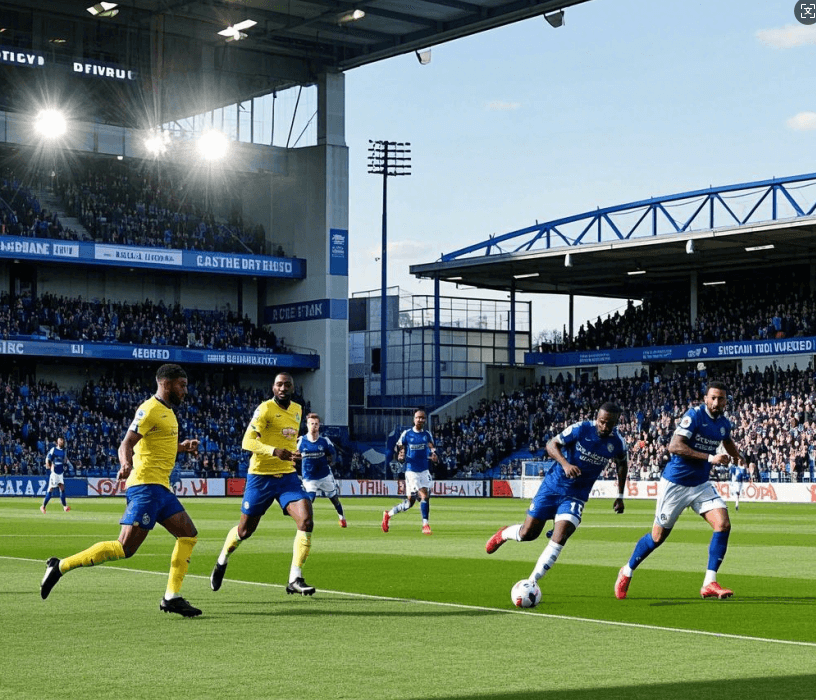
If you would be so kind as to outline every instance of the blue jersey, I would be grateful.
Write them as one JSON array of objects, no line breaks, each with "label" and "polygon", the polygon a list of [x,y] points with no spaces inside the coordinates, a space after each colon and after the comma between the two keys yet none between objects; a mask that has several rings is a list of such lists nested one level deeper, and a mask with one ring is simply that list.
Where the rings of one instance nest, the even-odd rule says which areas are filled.
[{"label": "blue jersey", "polygon": [[731,481],[740,483],[749,481],[749,475],[747,467],[736,464],[732,464],[729,470],[730,477]]},{"label": "blue jersey", "polygon": [[302,435],[297,442],[297,450],[302,454],[302,475],[304,480],[318,480],[326,477],[331,474],[329,458],[333,460],[336,456],[336,451],[329,437],[320,436],[314,442],[309,439],[308,435]]},{"label": "blue jersey", "polygon": [[[675,431],[675,435],[685,438],[688,444],[694,450],[713,456],[722,441],[730,438],[731,426],[729,420],[722,415],[714,420],[703,404],[688,410],[684,415]],[[674,483],[685,486],[697,486],[709,481],[710,463],[705,459],[693,459],[672,454],[670,459],[663,473],[663,477]]]},{"label": "blue jersey", "polygon": [[571,479],[567,477],[562,466],[556,461],[544,477],[543,483],[550,492],[570,496],[583,501],[588,500],[591,489],[601,472],[612,459],[623,460],[627,457],[626,445],[617,428],[613,429],[610,435],[605,437],[600,436],[594,421],[583,421],[571,425],[557,435],[555,439],[561,446],[562,453],[569,463],[579,468],[581,473],[578,477]]},{"label": "blue jersey", "polygon": [[67,460],[66,455],[66,450],[54,446],[48,451],[46,458],[46,463],[50,463],[53,464],[53,472],[56,474],[63,474]]},{"label": "blue jersey", "polygon": [[405,471],[420,472],[429,470],[429,460],[433,443],[433,438],[428,430],[416,431],[413,427],[403,432],[396,444],[397,450],[405,446]]}]

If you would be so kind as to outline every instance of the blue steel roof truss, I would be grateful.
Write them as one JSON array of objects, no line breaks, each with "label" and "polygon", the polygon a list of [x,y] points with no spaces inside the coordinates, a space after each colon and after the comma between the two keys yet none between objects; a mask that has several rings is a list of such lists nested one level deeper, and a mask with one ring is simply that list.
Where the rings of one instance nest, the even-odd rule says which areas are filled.
[{"label": "blue steel roof truss", "polygon": [[[442,255],[439,261],[446,262],[463,259],[481,251],[485,256],[507,254],[501,244],[511,241],[518,241],[512,252],[528,252],[541,249],[548,250],[558,247],[575,247],[591,243],[618,240],[630,240],[635,236],[673,234],[710,229],[732,222],[738,227],[770,220],[761,207],[771,196],[770,221],[777,221],[780,215],[780,195],[794,213],[794,217],[810,217],[816,210],[816,203],[803,205],[790,191],[790,185],[796,183],[800,189],[816,186],[816,173],[703,189],[603,208],[542,223],[504,234],[491,236],[485,241]],[[756,197],[746,216],[740,217],[726,199]],[[612,217],[639,214],[634,224],[623,226]],[[668,208],[691,206],[693,211],[677,219]],[[565,230],[566,226],[585,222],[578,235],[572,238]],[[597,230],[597,236],[587,237],[594,226]],[[726,218],[726,223],[718,223],[718,214]],[[650,231],[646,232],[644,223],[650,219]]]}]

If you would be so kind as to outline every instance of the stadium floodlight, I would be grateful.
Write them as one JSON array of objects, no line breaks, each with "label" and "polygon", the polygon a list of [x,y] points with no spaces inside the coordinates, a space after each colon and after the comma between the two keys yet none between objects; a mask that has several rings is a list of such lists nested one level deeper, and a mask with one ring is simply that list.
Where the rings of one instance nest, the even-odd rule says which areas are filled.
[{"label": "stadium floodlight", "polygon": [[35,130],[46,139],[53,139],[64,135],[67,129],[67,124],[64,115],[56,109],[46,109],[39,112],[35,120],[34,125]]},{"label": "stadium floodlight", "polygon": [[154,156],[158,156],[164,153],[167,149],[170,139],[169,132],[165,131],[159,131],[150,134],[144,141],[144,145],[147,151]]},{"label": "stadium floodlight", "polygon": [[573,265],[572,257],[570,253],[566,253],[564,260],[564,265],[567,269],[568,268],[572,267]]},{"label": "stadium floodlight", "polygon": [[548,14],[543,15],[548,24],[554,28],[560,27],[564,25],[564,10],[559,10],[559,11]]},{"label": "stadium floodlight", "polygon": [[638,269],[636,270],[632,270],[626,273],[630,276],[641,275],[646,274],[646,270]]},{"label": "stadium floodlight", "polygon": [[216,130],[209,130],[202,133],[197,142],[197,150],[204,159],[211,161],[216,161],[225,157],[229,145],[227,137],[221,132]]},{"label": "stadium floodlight", "polygon": [[336,19],[337,25],[342,25],[358,21],[364,18],[366,13],[360,9],[355,9],[350,11],[340,13]]},{"label": "stadium floodlight", "polygon": [[432,52],[430,48],[421,51],[419,50],[415,51],[417,59],[421,65],[426,65],[430,64],[432,56]]},{"label": "stadium floodlight", "polygon": [[746,252],[754,252],[773,249],[775,248],[775,244],[769,244],[765,245],[749,246],[744,248]]},{"label": "stadium floodlight", "polygon": [[518,274],[512,276],[517,280],[520,279],[538,277],[540,273],[536,272],[532,272],[534,273],[530,273]]},{"label": "stadium floodlight", "polygon": [[117,8],[118,3],[104,2],[100,2],[85,9],[91,14],[96,17],[107,18],[111,18],[117,15],[119,11]]},{"label": "stadium floodlight", "polygon": [[695,248],[693,239],[689,239],[686,244],[685,249],[686,254],[694,254],[695,252]]},{"label": "stadium floodlight", "polygon": [[724,285],[727,283],[723,280],[719,280],[721,281],[715,281],[703,282],[703,286],[715,286]]},{"label": "stadium floodlight", "polygon": [[248,36],[243,31],[244,29],[248,29],[256,25],[256,21],[249,19],[247,19],[218,32],[218,34],[225,37],[227,41],[238,41],[246,38]]}]

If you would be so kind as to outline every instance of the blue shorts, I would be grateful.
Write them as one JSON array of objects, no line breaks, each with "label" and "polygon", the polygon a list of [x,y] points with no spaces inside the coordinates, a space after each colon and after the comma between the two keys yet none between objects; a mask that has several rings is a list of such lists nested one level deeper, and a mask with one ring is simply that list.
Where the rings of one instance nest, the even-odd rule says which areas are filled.
[{"label": "blue shorts", "polygon": [[126,496],[127,500],[127,506],[124,514],[119,524],[136,526],[146,530],[152,530],[156,523],[161,523],[184,509],[176,495],[160,484],[143,484],[128,487]]},{"label": "blue shorts", "polygon": [[297,473],[292,472],[278,476],[268,475],[248,474],[242,505],[241,512],[249,516],[259,516],[264,514],[276,498],[282,511],[286,514],[286,507],[291,503],[303,499],[310,500],[309,494],[305,491]]},{"label": "blue shorts", "polygon": [[532,501],[527,512],[529,516],[543,521],[551,519],[555,522],[561,520],[569,520],[577,528],[581,521],[584,506],[585,502],[572,496],[552,492],[542,484]]}]

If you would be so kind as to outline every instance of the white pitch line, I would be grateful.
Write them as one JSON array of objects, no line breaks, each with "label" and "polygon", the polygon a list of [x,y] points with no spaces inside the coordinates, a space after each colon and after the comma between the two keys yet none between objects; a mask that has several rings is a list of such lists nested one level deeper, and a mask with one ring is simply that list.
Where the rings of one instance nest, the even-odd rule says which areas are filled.
[{"label": "white pitch line", "polygon": [[[497,608],[415,599],[373,595],[326,589],[321,588],[319,592],[364,599],[409,603],[476,611],[533,616],[534,617],[618,627],[677,633],[719,638],[812,648],[816,648],[816,642],[808,642],[759,637],[643,624],[559,615],[521,610]],[[234,584],[285,589],[285,585],[260,582],[226,579],[223,580]],[[166,577],[167,573],[122,567],[108,567],[104,570],[156,575]],[[41,560],[0,555],[1,559],[44,564]],[[189,574],[185,578],[194,578],[209,581],[209,576]]]}]

